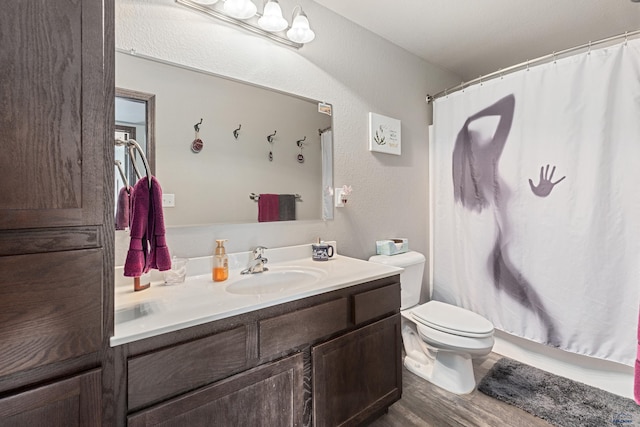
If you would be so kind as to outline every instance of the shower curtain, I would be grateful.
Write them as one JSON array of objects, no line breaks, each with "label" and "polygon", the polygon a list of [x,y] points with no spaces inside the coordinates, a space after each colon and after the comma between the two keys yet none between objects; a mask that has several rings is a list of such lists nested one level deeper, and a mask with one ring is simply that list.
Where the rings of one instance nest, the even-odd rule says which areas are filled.
[{"label": "shower curtain", "polygon": [[433,298],[475,311],[492,321],[498,330],[569,351],[631,365],[635,363],[640,281],[640,39],[580,54],[497,78],[436,100],[434,106],[434,140],[431,145],[433,206]]}]

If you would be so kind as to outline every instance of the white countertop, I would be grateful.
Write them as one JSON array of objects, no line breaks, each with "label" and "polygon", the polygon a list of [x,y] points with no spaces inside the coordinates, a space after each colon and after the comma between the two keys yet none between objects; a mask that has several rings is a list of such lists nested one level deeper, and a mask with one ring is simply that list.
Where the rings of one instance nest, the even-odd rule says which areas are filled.
[{"label": "white countertop", "polygon": [[[403,269],[342,256],[337,254],[327,261],[312,261],[311,256],[311,244],[266,250],[264,256],[270,261],[265,265],[275,271],[292,268],[299,268],[317,271],[323,276],[317,283],[273,293],[241,295],[228,292],[227,288],[237,281],[247,277],[240,274],[251,258],[251,252],[229,254],[229,280],[222,282],[213,282],[211,276],[211,257],[190,259],[187,267],[188,277],[184,283],[175,285],[164,285],[161,273],[153,272],[151,288],[138,292],[133,292],[133,279],[123,277],[121,268],[116,268],[115,309],[115,333],[110,339],[110,345],[115,346],[276,305],[401,273]],[[269,275],[269,271],[257,274]]]}]

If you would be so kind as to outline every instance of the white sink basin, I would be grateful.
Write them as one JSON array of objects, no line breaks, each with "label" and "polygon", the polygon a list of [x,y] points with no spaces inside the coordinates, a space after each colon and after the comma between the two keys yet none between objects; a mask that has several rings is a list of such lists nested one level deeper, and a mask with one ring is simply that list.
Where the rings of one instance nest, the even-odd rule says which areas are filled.
[{"label": "white sink basin", "polygon": [[277,267],[270,267],[268,271],[242,276],[228,285],[226,291],[233,294],[250,295],[254,295],[280,293],[307,287],[315,284],[326,277],[327,273],[323,270],[309,267],[285,266],[279,266]]}]

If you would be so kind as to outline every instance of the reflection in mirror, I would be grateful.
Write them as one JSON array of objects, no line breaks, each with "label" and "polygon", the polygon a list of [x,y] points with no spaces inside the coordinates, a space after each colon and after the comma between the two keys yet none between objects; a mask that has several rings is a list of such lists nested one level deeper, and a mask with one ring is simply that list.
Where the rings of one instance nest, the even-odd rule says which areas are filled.
[{"label": "reflection in mirror", "polygon": [[[152,174],[154,173],[154,133],[155,95],[126,89],[116,88],[115,109],[115,139],[125,141],[134,140],[138,143],[145,154]],[[145,175],[145,166],[142,159],[138,156],[132,146],[115,144],[115,183],[114,187],[115,195],[115,203],[116,229],[125,229],[128,225],[128,215],[124,211],[128,201],[129,187],[133,187],[141,175]]]},{"label": "reflection in mirror", "polygon": [[[122,52],[116,52],[116,86],[156,94],[155,155],[149,155],[149,162],[155,161],[155,174],[161,184],[165,200],[173,200],[173,206],[164,205],[165,224],[170,226],[221,223],[255,222],[259,220],[306,220],[333,219],[332,197],[325,192],[333,186],[332,167],[331,105],[253,85],[182,66]],[[268,203],[269,199],[284,203],[278,211]],[[258,215],[269,210],[270,216]]]}]

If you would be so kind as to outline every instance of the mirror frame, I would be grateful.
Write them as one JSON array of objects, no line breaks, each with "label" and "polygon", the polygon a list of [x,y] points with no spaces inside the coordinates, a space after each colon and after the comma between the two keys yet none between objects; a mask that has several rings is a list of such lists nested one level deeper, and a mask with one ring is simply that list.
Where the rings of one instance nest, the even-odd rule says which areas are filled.
[{"label": "mirror frame", "polygon": [[[155,176],[155,163],[156,165],[155,155],[155,94],[151,94],[128,89],[120,88],[116,87],[115,92],[115,96],[118,97],[143,102],[145,103],[146,143],[145,152],[149,166],[151,170],[151,174]],[[115,131],[119,128],[115,123]]]}]

